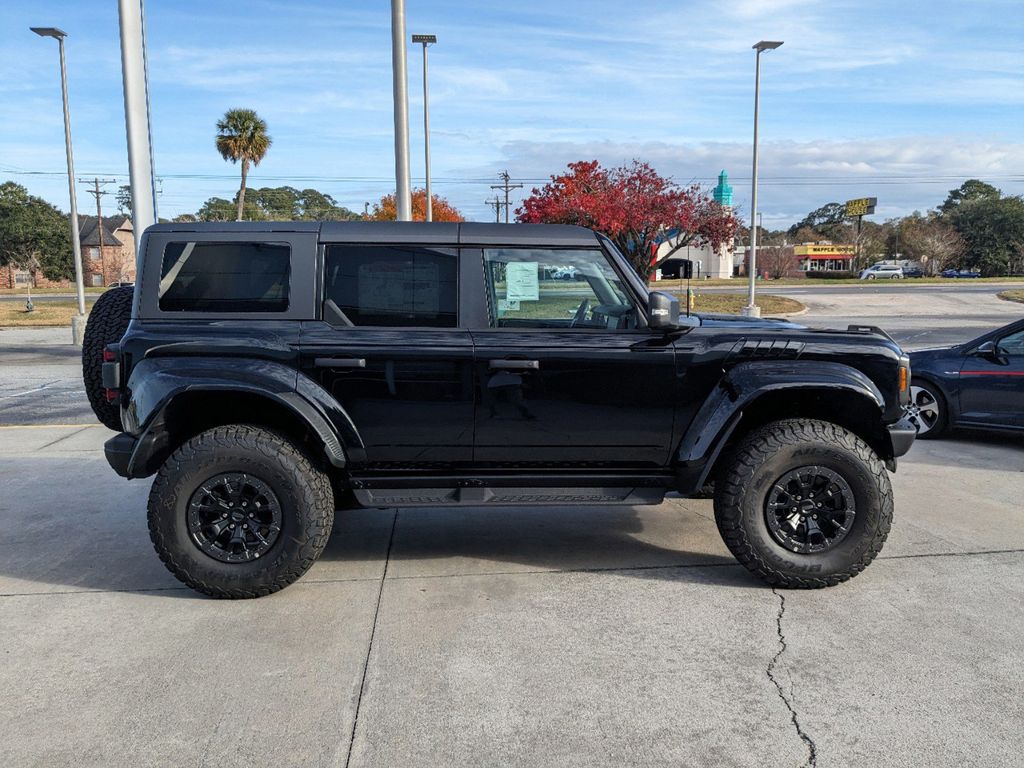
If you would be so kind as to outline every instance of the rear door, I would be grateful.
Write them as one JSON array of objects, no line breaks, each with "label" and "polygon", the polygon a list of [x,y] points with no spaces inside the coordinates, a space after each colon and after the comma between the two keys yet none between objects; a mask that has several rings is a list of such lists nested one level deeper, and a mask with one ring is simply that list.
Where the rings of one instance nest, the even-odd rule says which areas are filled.
[{"label": "rear door", "polygon": [[325,245],[322,260],[322,314],[319,320],[304,325],[302,337],[302,368],[336,399],[352,419],[366,447],[368,464],[380,466],[422,467],[433,462],[470,462],[473,437],[472,339],[468,331],[459,327],[458,296],[459,292],[458,259],[455,249],[422,246],[336,243]]},{"label": "rear door", "polygon": [[997,354],[990,357],[971,355],[965,357],[960,373],[960,408],[962,421],[999,427],[1009,427],[1024,428],[1024,328],[1017,327],[995,340]]},{"label": "rear door", "polygon": [[475,346],[476,420],[475,463],[489,465],[613,466],[627,468],[664,467],[670,454],[677,380],[673,347],[664,334],[647,329],[637,302],[603,250],[596,248],[503,248],[463,249],[463,260],[475,259],[482,268],[482,289],[487,305],[479,324],[471,327]]}]

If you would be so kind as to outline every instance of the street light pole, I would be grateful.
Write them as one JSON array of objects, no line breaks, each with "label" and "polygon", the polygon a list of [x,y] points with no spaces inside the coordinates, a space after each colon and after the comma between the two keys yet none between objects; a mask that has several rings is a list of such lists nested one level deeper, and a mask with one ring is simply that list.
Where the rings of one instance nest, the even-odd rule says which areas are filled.
[{"label": "street light pole", "polygon": [[70,121],[64,42],[66,33],[56,28],[31,27],[31,31],[42,37],[52,37],[58,41],[61,79],[65,141],[70,203],[70,224],[76,282],[77,303],[78,315],[72,318],[72,328],[73,342],[80,345],[84,334],[85,316],[84,281],[79,229]]},{"label": "street light pole", "polygon": [[412,221],[412,214],[410,179],[407,65],[405,42],[405,0],[392,0],[392,52],[395,147],[396,191],[396,217],[398,221]]},{"label": "street light pole", "polygon": [[749,283],[748,292],[748,305],[742,309],[742,313],[747,316],[760,317],[760,308],[756,306],[755,298],[756,284],[757,233],[757,192],[758,170],[758,131],[759,109],[760,57],[763,51],[776,49],[782,45],[783,41],[760,41],[752,47],[756,50],[755,65],[755,86],[752,175],[750,242],[750,252],[748,274]]},{"label": "street light pole", "polygon": [[412,37],[413,43],[422,43],[423,57],[423,87],[424,109],[424,142],[425,164],[425,193],[426,197],[425,210],[425,221],[432,222],[432,205],[430,151],[429,104],[427,50],[428,46],[437,42],[436,35],[414,35]]}]

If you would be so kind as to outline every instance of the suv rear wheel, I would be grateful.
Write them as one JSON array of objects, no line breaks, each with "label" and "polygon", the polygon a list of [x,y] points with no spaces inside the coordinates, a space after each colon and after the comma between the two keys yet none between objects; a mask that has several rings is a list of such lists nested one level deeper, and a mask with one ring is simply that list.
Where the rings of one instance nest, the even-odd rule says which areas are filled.
[{"label": "suv rear wheel", "polygon": [[890,529],[893,511],[892,489],[884,465],[864,441],[840,426],[824,421],[796,419],[769,423],[745,437],[716,481],[715,512],[718,527],[728,548],[744,566],[770,584],[783,587],[816,588],[835,585],[858,574],[878,555]]},{"label": "suv rear wheel", "polygon": [[329,479],[284,437],[264,429],[245,425],[228,425],[204,432],[183,444],[167,459],[157,476],[149,496],[148,519],[151,538],[162,561],[179,580],[202,593],[221,598],[252,598],[269,594],[292,584],[312,566],[326,545],[333,524],[334,500]]}]

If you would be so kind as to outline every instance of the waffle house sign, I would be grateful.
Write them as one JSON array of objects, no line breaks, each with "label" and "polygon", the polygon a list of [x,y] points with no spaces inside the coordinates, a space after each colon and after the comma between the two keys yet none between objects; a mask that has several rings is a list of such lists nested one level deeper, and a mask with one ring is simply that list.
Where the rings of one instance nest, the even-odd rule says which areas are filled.
[{"label": "waffle house sign", "polygon": [[872,197],[868,198],[862,198],[845,201],[845,213],[847,217],[853,218],[873,214],[877,203],[877,198]]}]

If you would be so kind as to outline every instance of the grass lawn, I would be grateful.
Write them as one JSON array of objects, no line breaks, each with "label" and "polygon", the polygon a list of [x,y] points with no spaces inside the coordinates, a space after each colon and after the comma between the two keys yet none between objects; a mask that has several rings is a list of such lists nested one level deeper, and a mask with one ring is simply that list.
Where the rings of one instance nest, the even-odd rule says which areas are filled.
[{"label": "grass lawn", "polygon": [[997,294],[999,298],[1009,301],[1024,303],[1024,290],[1006,290],[1008,291],[1003,291]]},{"label": "grass lawn", "polygon": [[[36,302],[34,311],[30,313],[25,310],[25,306],[23,302],[8,301],[0,302],[0,327],[60,326],[66,326],[70,327],[72,315],[77,312],[77,303],[73,300],[66,301],[46,301]],[[92,301],[87,299],[87,311]]]},{"label": "grass lawn", "polygon": [[[76,290],[74,284],[66,288],[49,288],[33,289],[33,297],[47,295],[74,294]],[[27,299],[27,292],[23,286],[18,288],[0,288],[0,295],[24,295]],[[83,291],[87,294],[99,294],[108,289],[101,287],[86,286]]]},{"label": "grass lawn", "polygon": [[[740,294],[698,294],[695,299],[693,311],[697,313],[722,314],[739,314],[742,308],[747,305],[747,296]],[[790,298],[779,296],[761,294],[755,300],[763,315],[774,315],[795,313],[804,310],[805,306],[800,302]],[[685,295],[680,295],[681,310],[685,312]]]}]

